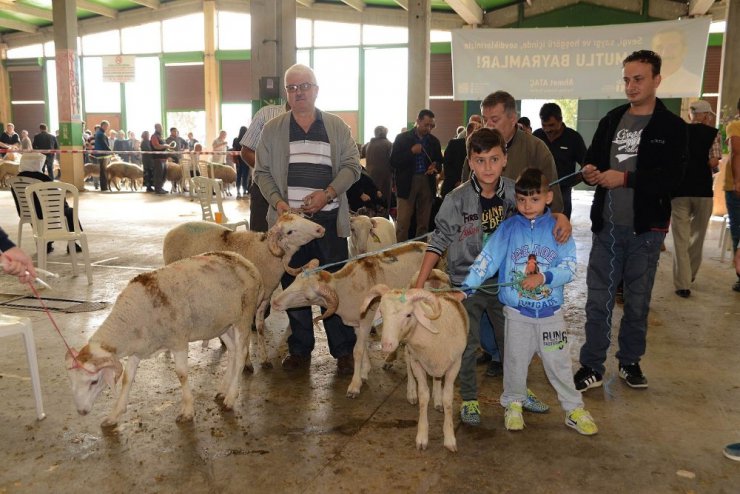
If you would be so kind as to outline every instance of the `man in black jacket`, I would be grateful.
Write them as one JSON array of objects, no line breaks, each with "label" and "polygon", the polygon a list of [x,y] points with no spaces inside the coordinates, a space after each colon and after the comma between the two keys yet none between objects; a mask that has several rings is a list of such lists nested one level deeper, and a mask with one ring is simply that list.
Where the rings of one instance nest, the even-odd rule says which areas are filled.
[{"label": "man in black jacket", "polygon": [[395,180],[397,192],[397,210],[396,233],[398,242],[407,240],[412,216],[416,211],[416,236],[427,233],[434,199],[436,194],[436,177],[440,170],[443,159],[439,140],[430,133],[435,127],[435,114],[426,108],[419,112],[415,126],[411,130],[398,134],[392,146],[390,164],[395,173]]},{"label": "man in black jacket", "polygon": [[[34,136],[32,144],[33,149],[46,150],[55,149],[59,149],[59,146],[56,137],[48,132],[46,124],[41,123],[39,127],[40,132]],[[56,153],[44,153],[46,157],[44,168],[49,177],[53,182],[54,176],[53,164]]]},{"label": "man in black jacket", "polygon": [[597,186],[591,211],[593,239],[587,274],[586,340],[580,351],[581,368],[574,376],[576,388],[581,391],[602,385],[606,356],[611,340],[611,324],[616,288],[621,281],[624,285],[624,313],[620,323],[618,360],[620,377],[632,388],[647,388],[648,383],[640,368],[640,359],[645,354],[648,311],[661,245],[667,231],[671,214],[671,195],[682,179],[687,161],[687,130],[685,122],[666,108],[655,94],[660,83],[661,58],[651,50],[635,51],[623,61],[623,78],[628,104],[612,110],[600,121],[582,168],[584,180],[589,184]]}]

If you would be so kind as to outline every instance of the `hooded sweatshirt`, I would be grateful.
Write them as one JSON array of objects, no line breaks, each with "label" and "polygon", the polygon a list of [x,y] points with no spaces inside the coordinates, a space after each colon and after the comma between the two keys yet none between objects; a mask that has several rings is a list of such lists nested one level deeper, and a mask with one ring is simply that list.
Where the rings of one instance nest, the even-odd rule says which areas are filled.
[{"label": "hooded sweatshirt", "polygon": [[[501,287],[498,295],[501,302],[507,306],[515,308],[528,317],[549,317],[563,304],[563,286],[574,278],[576,267],[576,246],[572,237],[564,244],[557,244],[552,232],[556,223],[548,208],[540,217],[530,220],[519,214],[504,221],[489,239],[471,267],[470,271],[463,284],[463,288],[467,294],[474,292],[478,286],[497,272],[499,273],[499,283],[515,283],[511,286]],[[545,275],[545,283],[530,291],[522,288],[519,284],[528,274],[540,273]]]}]

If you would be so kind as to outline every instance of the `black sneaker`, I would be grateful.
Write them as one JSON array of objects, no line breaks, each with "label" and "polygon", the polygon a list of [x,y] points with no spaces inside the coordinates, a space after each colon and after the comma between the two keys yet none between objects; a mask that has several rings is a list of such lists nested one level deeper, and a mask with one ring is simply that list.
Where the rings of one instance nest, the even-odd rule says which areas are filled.
[{"label": "black sneaker", "polygon": [[635,388],[647,388],[648,384],[647,380],[641,370],[639,363],[635,363],[627,365],[619,364],[619,376],[624,379],[628,386]]},{"label": "black sneaker", "polygon": [[482,365],[486,364],[492,360],[492,355],[486,352],[481,352],[480,356],[477,357],[476,362],[477,365]]},{"label": "black sneaker", "polygon": [[503,375],[503,365],[500,361],[491,360],[488,365],[485,375],[491,377],[497,377]]},{"label": "black sneaker", "polygon": [[574,379],[576,390],[583,392],[591,388],[601,387],[603,383],[602,375],[599,373],[586,366],[582,366],[575,374]]},{"label": "black sneaker", "polygon": [[732,290],[738,292],[740,292],[740,278],[738,278],[738,281],[732,285]]}]

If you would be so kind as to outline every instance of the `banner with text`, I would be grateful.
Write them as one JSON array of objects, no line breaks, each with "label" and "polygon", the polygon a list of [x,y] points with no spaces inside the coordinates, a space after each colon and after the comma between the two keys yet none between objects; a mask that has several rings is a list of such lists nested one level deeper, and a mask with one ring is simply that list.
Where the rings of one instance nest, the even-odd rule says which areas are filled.
[{"label": "banner with text", "polygon": [[135,56],[127,55],[118,55],[114,56],[106,56],[102,57],[103,62],[102,66],[103,72],[103,82],[126,83],[131,82],[135,82]]},{"label": "banner with text", "polygon": [[506,90],[518,99],[552,99],[563,98],[596,99],[624,98],[624,87],[621,70],[622,60],[636,50],[652,50],[662,56],[662,81],[658,89],[658,97],[695,97],[700,95],[705,61],[710,18],[704,17],[686,20],[584,27],[517,29],[460,29],[452,31],[452,55],[454,100],[481,100],[495,90]]}]

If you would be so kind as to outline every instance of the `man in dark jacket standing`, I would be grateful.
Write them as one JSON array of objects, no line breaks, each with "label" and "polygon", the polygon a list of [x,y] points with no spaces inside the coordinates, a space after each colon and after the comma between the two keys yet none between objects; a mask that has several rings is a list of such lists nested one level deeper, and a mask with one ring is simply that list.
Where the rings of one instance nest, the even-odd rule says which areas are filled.
[{"label": "man in dark jacket standing", "polygon": [[377,126],[374,130],[374,136],[363,148],[362,155],[366,160],[366,169],[368,174],[383,196],[384,206],[389,211],[392,191],[392,171],[390,167],[390,157],[392,148],[392,144],[387,138],[388,129],[383,126]]},{"label": "man in dark jacket standing", "polygon": [[94,143],[95,157],[98,161],[100,168],[100,191],[108,191],[107,174],[107,167],[110,157],[110,153],[111,149],[107,135],[108,128],[110,124],[107,120],[103,120],[100,125],[95,134]]},{"label": "man in dark jacket standing", "polygon": [[[39,127],[40,132],[34,136],[32,144],[33,149],[44,150],[59,149],[59,145],[55,136],[49,133],[46,124],[41,123]],[[45,165],[46,173],[53,182],[54,176],[53,164],[56,153],[50,152],[52,153],[44,153],[46,156]]]},{"label": "man in dark jacket standing", "polygon": [[671,195],[682,179],[686,167],[687,153],[687,130],[685,121],[668,110],[655,94],[660,83],[661,58],[652,51],[642,50],[630,54],[623,62],[623,78],[628,104],[612,110],[600,121],[582,168],[585,183],[597,186],[591,211],[593,238],[587,273],[586,340],[580,351],[581,368],[574,377],[576,388],[581,391],[602,385],[606,356],[611,340],[612,311],[615,300],[615,291],[621,281],[624,285],[624,312],[620,323],[618,359],[620,376],[631,388],[647,388],[648,383],[640,368],[640,360],[645,353],[648,311],[661,245],[668,229],[671,213]]},{"label": "man in dark jacket standing", "polygon": [[435,114],[428,109],[424,109],[419,112],[415,126],[409,131],[398,134],[393,144],[389,165],[394,169],[397,194],[397,208],[396,235],[399,242],[407,240],[412,215],[416,212],[416,236],[427,233],[434,199],[436,194],[436,177],[440,170],[443,161],[440,142],[431,132],[435,126]]}]

